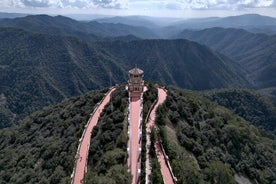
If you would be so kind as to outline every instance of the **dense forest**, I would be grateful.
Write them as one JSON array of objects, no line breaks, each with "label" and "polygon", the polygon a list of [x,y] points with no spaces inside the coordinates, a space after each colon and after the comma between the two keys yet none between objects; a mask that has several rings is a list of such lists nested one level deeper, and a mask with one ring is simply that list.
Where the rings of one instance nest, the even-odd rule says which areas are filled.
[{"label": "dense forest", "polygon": [[89,151],[88,166],[88,171],[86,175],[86,183],[95,184],[107,183],[110,184],[118,184],[116,183],[126,184],[131,183],[131,176],[128,171],[127,164],[127,154],[126,150],[128,137],[127,136],[128,120],[127,122],[128,104],[128,93],[125,89],[125,86],[122,86],[113,91],[110,103],[106,106],[102,113],[98,123],[93,129],[91,136],[91,142]]},{"label": "dense forest", "polygon": [[262,34],[258,34],[247,31],[243,29],[229,28],[214,27],[214,28],[205,29],[201,30],[185,30],[176,37],[181,38],[192,40],[205,45],[225,55],[241,65],[241,67],[245,69],[249,80],[251,81],[256,88],[262,88],[275,87],[276,83],[276,67],[275,63],[276,53],[276,38],[275,34],[273,35]]},{"label": "dense forest", "polygon": [[275,148],[276,144],[275,137],[271,134],[266,134],[225,108],[219,106],[205,98],[193,92],[171,88],[169,88],[166,103],[158,109],[157,122],[160,129],[159,135],[163,143],[163,145],[171,161],[173,170],[177,178],[179,183],[199,183],[203,182],[214,183],[235,183],[235,178],[239,175],[243,175],[254,181],[261,183],[270,183],[276,180],[276,170],[275,166],[276,160],[276,152]]},{"label": "dense forest", "polygon": [[9,183],[19,184],[24,183],[54,184],[61,183],[70,183],[71,179],[70,176],[73,170],[74,162],[75,157],[79,141],[85,126],[95,105],[103,98],[104,94],[107,90],[89,92],[83,96],[67,99],[57,105],[53,105],[46,107],[39,111],[32,114],[12,127],[3,129],[0,130],[0,176],[2,184]]},{"label": "dense forest", "polygon": [[215,90],[207,91],[203,92],[204,95],[213,101],[218,103],[218,104],[228,108],[232,110],[239,115],[249,122],[262,129],[273,132],[276,135],[276,98],[271,96],[265,95],[257,91],[252,90],[238,89],[223,89],[221,90]]},{"label": "dense forest", "polygon": [[[4,24],[0,28],[0,109],[0,128],[7,127],[33,112],[51,104],[56,103],[67,97],[80,95],[91,90],[109,86],[109,77],[112,84],[125,82],[127,78],[127,71],[136,65],[144,70],[146,80],[170,84],[189,89],[207,89],[233,87],[252,87],[244,75],[244,70],[230,59],[217,52],[197,43],[182,39],[176,40],[144,40],[131,36],[115,38],[104,38],[95,40],[83,39],[83,34],[76,27],[82,23],[62,17],[38,16],[33,16],[9,21],[9,25]],[[103,26],[106,31],[110,28]],[[23,26],[28,23],[28,28]],[[49,22],[46,26],[44,21]],[[56,28],[58,31],[54,35]]]},{"label": "dense forest", "polygon": [[[251,124],[229,110],[212,102],[200,93],[169,87],[167,99],[163,105],[158,108],[156,120],[160,131],[152,131],[151,140],[161,139],[179,183],[212,183],[219,181],[223,183],[235,183],[235,178],[241,175],[260,183],[270,183],[275,180],[276,162],[275,153],[276,139],[274,135],[259,130]],[[79,139],[91,112],[96,103],[100,101],[107,90],[89,92],[83,96],[67,99],[59,104],[49,106],[27,117],[23,120],[9,128],[0,129],[0,162],[2,183],[70,183],[70,176],[73,170],[75,156]],[[127,123],[128,94],[121,85],[112,95],[112,101],[106,106],[101,115],[99,122],[92,132],[89,153],[88,171],[86,175],[86,181],[92,183],[129,183],[131,177],[126,167]],[[149,109],[156,98],[157,92],[153,85],[149,83],[148,90],[144,95],[142,153],[142,162],[145,162],[145,118]],[[152,181],[161,182],[162,178],[159,165],[153,147],[150,147],[152,173],[150,177]],[[145,164],[141,166],[141,182],[144,182]]]},{"label": "dense forest", "polygon": [[[144,80],[175,86],[167,87],[168,95],[164,104],[158,108],[156,120],[159,131],[153,129],[150,137],[152,142],[160,138],[169,157],[173,171],[180,183],[235,183],[242,177],[254,183],[267,184],[276,183],[276,71],[276,39],[275,35],[261,34],[249,31],[258,28],[262,32],[270,32],[265,26],[275,32],[276,19],[254,15],[223,18],[201,19],[196,21],[180,22],[170,26],[158,27],[148,20],[139,19],[138,26],[134,24],[137,17],[128,20],[115,18],[96,21],[77,21],[63,16],[33,15],[20,18],[4,19],[0,18],[0,176],[0,184],[13,184],[32,183],[45,184],[70,183],[78,144],[86,123],[98,102],[102,99],[108,89],[101,89],[111,85],[120,84],[112,95],[111,102],[105,107],[98,122],[91,135],[91,144],[89,149],[88,168],[85,178],[87,183],[118,183],[127,184],[131,182],[131,177],[126,164],[128,94],[123,86],[128,77],[127,72],[136,65],[144,71]],[[147,83],[148,89],[143,95],[143,108],[141,166],[141,184],[145,183],[146,137],[146,118],[157,97],[157,90],[152,83]],[[162,176],[153,144],[150,144],[150,153],[152,173],[150,177],[152,183],[163,183]],[[244,29],[238,25],[245,22],[251,23]],[[183,30],[187,28],[198,28],[208,28],[201,30]],[[237,25],[229,29],[222,25]],[[214,28],[213,25],[221,25],[225,28]],[[110,23],[118,20],[118,23]]]}]

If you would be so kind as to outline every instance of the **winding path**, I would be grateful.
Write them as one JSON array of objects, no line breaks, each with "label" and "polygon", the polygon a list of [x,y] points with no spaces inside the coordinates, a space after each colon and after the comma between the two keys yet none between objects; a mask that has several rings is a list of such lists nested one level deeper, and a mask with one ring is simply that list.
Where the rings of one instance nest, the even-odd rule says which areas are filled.
[{"label": "winding path", "polygon": [[[149,176],[151,172],[149,156],[149,147],[151,143],[150,142],[150,135],[151,129],[155,124],[156,111],[159,105],[161,105],[165,100],[167,95],[165,90],[161,88],[158,88],[158,100],[154,106],[154,107],[150,113],[146,127],[147,135],[147,144],[146,149],[147,147],[146,164],[146,184],[150,183],[149,182]],[[173,184],[174,182],[173,178],[170,172],[168,165],[166,164],[166,160],[164,155],[161,149],[159,141],[156,141],[155,144],[155,149],[157,156],[159,162],[161,167],[161,171],[164,183],[167,184]]]},{"label": "winding path", "polygon": [[79,144],[77,156],[73,176],[72,183],[75,184],[79,184],[83,183],[82,179],[83,180],[86,170],[87,161],[90,144],[91,135],[93,128],[97,123],[99,118],[102,111],[106,105],[110,100],[111,94],[116,88],[111,88],[106,94],[104,98],[100,103],[95,109],[91,116],[80,140],[80,144]]}]

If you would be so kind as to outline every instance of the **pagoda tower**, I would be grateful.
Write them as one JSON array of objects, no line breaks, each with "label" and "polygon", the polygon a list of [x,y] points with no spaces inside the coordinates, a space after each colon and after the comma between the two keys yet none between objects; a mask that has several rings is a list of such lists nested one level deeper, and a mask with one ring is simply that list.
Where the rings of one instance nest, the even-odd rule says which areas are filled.
[{"label": "pagoda tower", "polygon": [[141,92],[139,93],[143,92],[144,82],[143,78],[144,74],[143,70],[140,69],[136,67],[134,68],[130,70],[129,70],[128,74],[129,74],[128,86],[128,90],[131,92]]}]

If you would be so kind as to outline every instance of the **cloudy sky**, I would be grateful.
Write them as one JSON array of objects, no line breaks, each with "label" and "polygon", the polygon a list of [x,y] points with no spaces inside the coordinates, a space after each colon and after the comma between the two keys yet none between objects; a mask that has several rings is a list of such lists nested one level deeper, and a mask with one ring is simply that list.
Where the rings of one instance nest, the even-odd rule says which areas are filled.
[{"label": "cloudy sky", "polygon": [[7,12],[30,13],[64,14],[94,14],[117,15],[145,15],[167,17],[183,17],[181,18],[216,16],[220,16],[237,15],[247,13],[256,13],[276,17],[276,0],[0,0],[0,12]]}]

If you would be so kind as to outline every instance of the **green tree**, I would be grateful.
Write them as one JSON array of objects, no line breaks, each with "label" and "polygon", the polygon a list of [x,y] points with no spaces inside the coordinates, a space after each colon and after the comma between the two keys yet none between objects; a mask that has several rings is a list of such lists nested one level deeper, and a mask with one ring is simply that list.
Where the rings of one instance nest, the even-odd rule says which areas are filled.
[{"label": "green tree", "polygon": [[225,164],[219,161],[212,161],[209,165],[204,171],[204,172],[206,176],[208,181],[215,184],[235,184],[234,176],[233,175],[229,167]]}]

